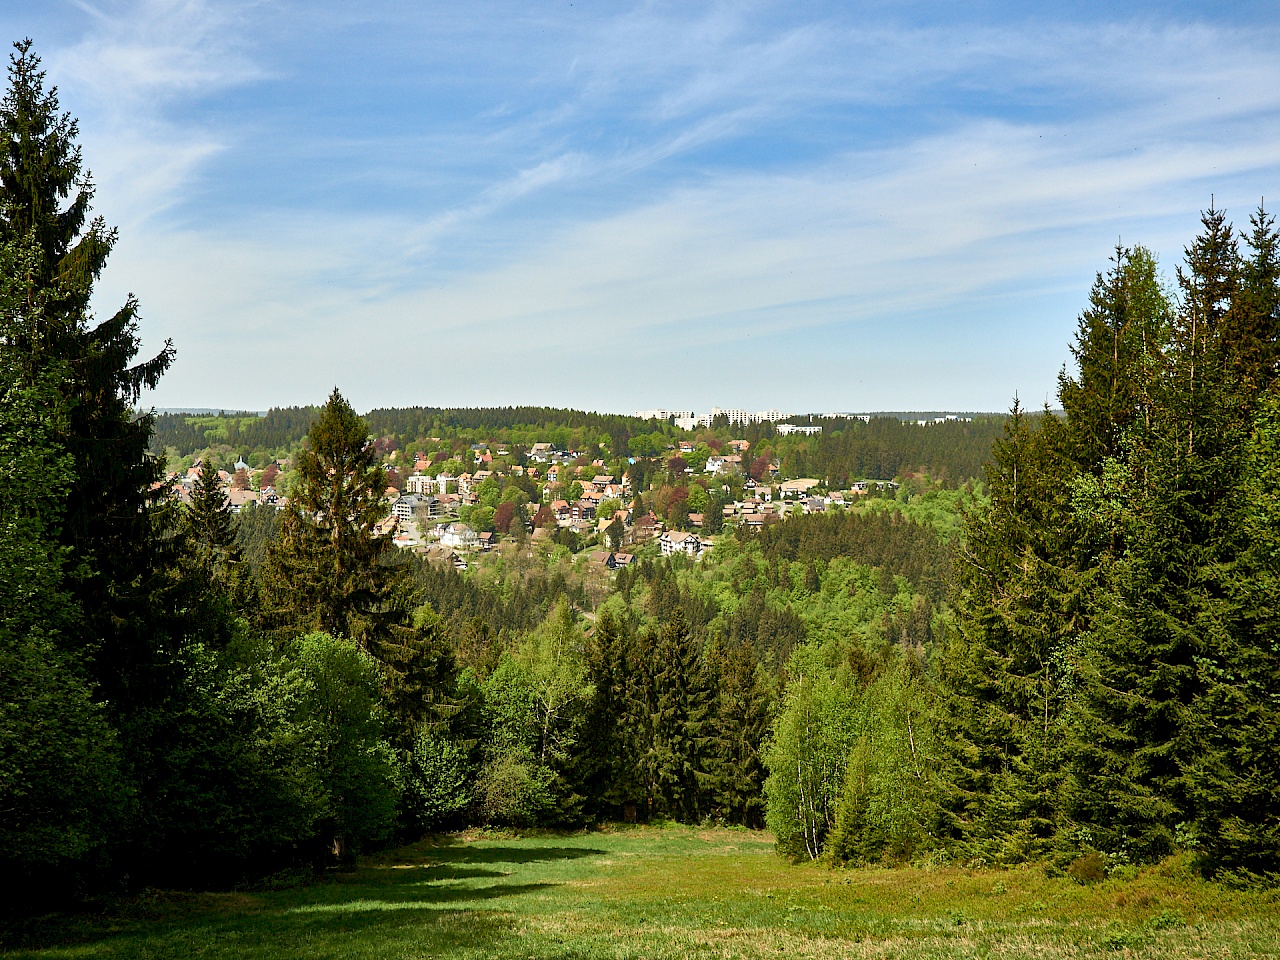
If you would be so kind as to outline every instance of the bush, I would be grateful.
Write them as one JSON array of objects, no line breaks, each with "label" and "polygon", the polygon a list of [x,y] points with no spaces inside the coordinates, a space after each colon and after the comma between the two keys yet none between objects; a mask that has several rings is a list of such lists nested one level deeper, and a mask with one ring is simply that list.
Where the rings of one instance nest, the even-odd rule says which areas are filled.
[{"label": "bush", "polygon": [[455,823],[473,801],[469,790],[470,770],[466,751],[456,744],[425,731],[416,741],[407,772],[405,786],[405,807],[416,828],[423,831],[440,830]]},{"label": "bush", "polygon": [[1098,882],[1106,877],[1107,862],[1103,854],[1095,851],[1086,854],[1073,861],[1068,868],[1067,874],[1078,883],[1086,885]]},{"label": "bush", "polygon": [[537,762],[527,750],[515,748],[494,757],[486,763],[480,774],[477,786],[482,812],[486,822],[497,825],[534,826],[551,814],[555,806],[551,785],[553,778],[551,771]]}]

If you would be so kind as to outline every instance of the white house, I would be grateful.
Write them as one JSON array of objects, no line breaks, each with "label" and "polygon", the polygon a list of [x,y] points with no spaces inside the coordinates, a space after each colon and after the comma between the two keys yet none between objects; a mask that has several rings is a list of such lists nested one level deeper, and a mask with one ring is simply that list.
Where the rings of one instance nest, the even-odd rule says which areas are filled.
[{"label": "white house", "polygon": [[462,523],[453,523],[447,527],[440,538],[440,542],[443,546],[462,549],[473,548],[479,543],[477,535],[474,530]]},{"label": "white house", "polygon": [[420,508],[425,508],[429,517],[434,514],[437,501],[434,497],[412,493],[400,496],[393,504],[391,512],[398,520],[405,521],[412,519],[416,511]]},{"label": "white house", "polygon": [[674,531],[665,531],[659,539],[663,556],[669,556],[678,552],[682,552],[691,557],[696,557],[704,548],[704,542],[694,533]]}]

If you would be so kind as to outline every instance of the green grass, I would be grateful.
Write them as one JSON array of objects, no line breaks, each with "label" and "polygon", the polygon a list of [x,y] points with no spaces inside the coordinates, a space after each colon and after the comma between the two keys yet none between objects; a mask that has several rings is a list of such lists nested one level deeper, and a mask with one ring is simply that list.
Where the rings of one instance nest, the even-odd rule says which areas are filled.
[{"label": "green grass", "polygon": [[685,828],[640,828],[538,836],[475,835],[405,848],[363,861],[359,869],[309,886],[275,892],[207,894],[155,893],[120,904],[106,915],[78,919],[52,918],[28,930],[28,942],[5,957],[159,958],[491,958],[806,957],[1049,958],[1090,956],[1171,958],[1280,956],[1280,896],[1275,892],[1235,892],[1200,881],[1173,863],[1085,887],[1064,878],[1047,878],[1041,870],[977,871],[958,868],[831,870],[816,865],[790,866],[775,857],[768,836],[744,831]]}]

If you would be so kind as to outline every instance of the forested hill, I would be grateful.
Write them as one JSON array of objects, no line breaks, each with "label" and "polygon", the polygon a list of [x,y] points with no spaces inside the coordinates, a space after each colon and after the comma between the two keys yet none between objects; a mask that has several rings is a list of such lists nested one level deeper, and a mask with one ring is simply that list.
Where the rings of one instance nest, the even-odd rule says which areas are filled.
[{"label": "forested hill", "polygon": [[835,489],[859,478],[890,479],[915,471],[927,472],[933,477],[953,482],[981,477],[995,440],[1002,434],[1004,416],[981,416],[968,421],[955,420],[923,425],[886,416],[873,418],[868,421],[815,419],[824,429],[822,434],[802,440],[783,461],[783,474],[791,476],[810,476],[823,479]]},{"label": "forested hill", "polygon": [[220,444],[235,448],[272,450],[296,447],[306,435],[319,412],[319,406],[271,408],[264,417],[254,413],[226,412],[215,414],[162,413],[155,416],[150,448],[152,453],[161,454],[169,448],[184,456]]},{"label": "forested hill", "polygon": [[[653,456],[682,438],[729,440],[739,436],[782,460],[783,476],[812,476],[841,487],[856,479],[890,479],[918,471],[954,484],[981,476],[995,439],[999,436],[1004,417],[978,415],[969,421],[951,420],[923,425],[890,414],[869,419],[794,417],[793,422],[822,427],[822,434],[779,436],[770,422],[731,428],[727,423],[689,433],[668,425],[621,415],[558,408],[525,406],[486,408],[383,407],[369,412],[364,418],[372,435],[395,438],[402,449],[432,438],[503,443],[524,447],[540,441],[583,451],[601,448],[611,456]],[[259,451],[281,456],[298,447],[317,416],[317,406],[273,408],[264,417],[251,413],[190,414],[167,413],[156,416],[150,451],[186,457],[211,449],[243,455]]]}]

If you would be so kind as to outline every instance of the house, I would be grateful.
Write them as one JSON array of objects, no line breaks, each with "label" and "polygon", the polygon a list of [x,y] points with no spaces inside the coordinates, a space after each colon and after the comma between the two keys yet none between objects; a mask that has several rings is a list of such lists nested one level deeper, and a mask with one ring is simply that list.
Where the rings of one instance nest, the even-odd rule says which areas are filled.
[{"label": "house", "polygon": [[803,500],[803,510],[805,514],[815,514],[825,512],[826,507],[826,503],[824,499],[820,497],[808,497]]},{"label": "house", "polygon": [[571,516],[573,520],[594,520],[596,513],[596,502],[584,497],[573,504],[571,510]]},{"label": "house", "polygon": [[258,493],[252,490],[231,488],[227,492],[227,496],[230,512],[238,514],[244,506],[250,503],[256,503],[258,499]]},{"label": "house", "polygon": [[558,526],[567,526],[573,520],[573,511],[571,506],[566,500],[555,500],[548,505],[550,510],[555,516]]},{"label": "house", "polygon": [[632,529],[632,538],[637,543],[643,543],[662,533],[662,524],[658,521],[654,513],[651,509],[649,512],[636,519]]},{"label": "house", "polygon": [[464,558],[453,550],[439,543],[428,548],[425,553],[427,561],[447,563],[459,570],[467,570],[467,565]]},{"label": "house", "polygon": [[696,534],[679,531],[667,531],[662,534],[659,540],[661,546],[662,556],[670,556],[676,553],[681,552],[691,557],[696,557],[701,549],[701,540]]},{"label": "house", "polygon": [[605,551],[595,551],[590,553],[588,558],[590,562],[600,564],[611,570],[615,570],[625,566],[629,566],[634,560],[634,556],[629,554]]},{"label": "house", "polygon": [[729,455],[714,455],[708,458],[705,467],[705,472],[709,473],[732,472],[741,471],[742,456],[735,454]]},{"label": "house", "polygon": [[452,523],[445,529],[440,538],[440,542],[443,546],[461,549],[471,549],[476,547],[479,542],[476,532],[466,525],[461,523]]},{"label": "house", "polygon": [[701,513],[690,513],[688,517],[690,524],[701,529],[704,523],[704,515]]},{"label": "house", "polygon": [[449,492],[448,488],[449,484],[455,483],[456,479],[453,475],[446,471],[436,475],[436,485],[439,493],[443,495]]},{"label": "house", "polygon": [[780,496],[784,498],[791,496],[799,496],[808,493],[809,490],[819,485],[821,481],[811,478],[801,478],[784,482],[779,485]]},{"label": "house", "polygon": [[490,552],[496,544],[497,540],[497,535],[492,532],[481,532],[477,537],[477,542],[482,552]]},{"label": "house", "polygon": [[433,516],[438,502],[435,497],[411,493],[398,497],[392,505],[391,512],[393,516],[403,521],[411,520],[419,509],[424,509],[428,516]]}]

